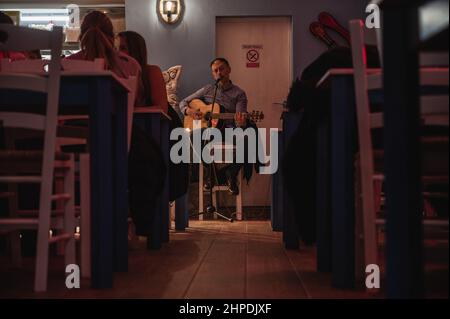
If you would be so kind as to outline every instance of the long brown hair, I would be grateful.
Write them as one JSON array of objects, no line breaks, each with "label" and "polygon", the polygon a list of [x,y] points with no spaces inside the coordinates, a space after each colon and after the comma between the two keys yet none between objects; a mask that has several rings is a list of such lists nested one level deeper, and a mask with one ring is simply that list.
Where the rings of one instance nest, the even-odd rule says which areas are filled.
[{"label": "long brown hair", "polygon": [[125,31],[118,34],[123,38],[127,45],[128,50],[127,54],[134,58],[140,65],[142,70],[142,80],[144,85],[144,89],[146,102],[149,106],[151,103],[151,91],[150,82],[148,74],[147,63],[148,59],[147,54],[147,49],[145,40],[139,33],[132,31]]},{"label": "long brown hair", "polygon": [[5,12],[0,11],[0,23],[9,24],[13,25],[14,23],[11,17],[4,13]]},{"label": "long brown hair", "polygon": [[105,14],[99,11],[92,11],[84,17],[80,30],[80,37],[81,49],[82,49],[86,60],[93,60],[97,58],[103,58],[105,61],[105,65],[107,69],[114,69],[116,66],[114,42],[114,34],[112,22]]}]

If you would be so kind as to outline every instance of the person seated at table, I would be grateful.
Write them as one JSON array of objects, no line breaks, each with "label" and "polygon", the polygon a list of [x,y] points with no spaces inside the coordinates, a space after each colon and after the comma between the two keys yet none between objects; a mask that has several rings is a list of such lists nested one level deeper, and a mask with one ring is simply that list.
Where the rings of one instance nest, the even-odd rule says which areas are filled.
[{"label": "person seated at table", "polygon": [[152,65],[148,64],[148,59],[146,43],[144,38],[139,33],[132,31],[126,31],[119,33],[119,41],[120,39],[119,50],[123,53],[132,57],[140,64],[142,71],[142,81],[144,85],[145,99],[145,105],[157,105],[166,113],[171,112],[170,106],[167,100],[167,93],[163,76],[161,69],[156,65]]},{"label": "person seated at table", "polygon": [[113,24],[107,15],[99,11],[92,11],[84,17],[80,30],[80,39],[81,51],[65,58],[67,59],[86,60],[92,61],[98,58],[104,59],[106,69],[110,70],[120,77],[125,78],[135,75],[138,79],[137,95],[136,100],[136,105],[141,105],[145,104],[143,84],[141,78],[141,68],[138,62],[128,55],[116,50],[114,46],[114,35]]},{"label": "person seated at table", "polygon": [[[146,105],[150,106],[154,105],[159,107],[170,116],[171,120],[169,129],[171,130],[177,127],[183,127],[182,123],[177,113],[168,102],[165,84],[161,69],[155,65],[148,65],[148,59],[146,43],[144,38],[139,34],[133,31],[126,31],[119,34],[120,43],[119,49],[122,53],[127,54],[134,58],[140,65],[142,69],[142,79],[144,86]],[[184,164],[175,164],[169,161],[169,200],[173,201],[179,198],[187,192],[188,184],[189,180],[188,175],[188,165]],[[155,176],[163,177],[162,172],[158,171],[156,167],[150,167],[134,165],[130,166],[129,175],[136,180],[146,180],[141,172],[145,170],[157,170],[155,174],[148,174],[152,180],[147,181],[147,185],[155,185]],[[136,205],[137,201],[136,197],[130,195],[130,206],[137,230],[143,226],[142,219],[149,219],[151,222],[152,216],[147,215],[149,210],[144,210]],[[150,194],[157,194],[159,191],[147,192]],[[133,126],[133,134],[138,133]],[[170,145],[174,145],[175,141],[169,141]],[[135,157],[130,154],[130,162]],[[147,202],[150,202],[150,197],[147,195]]]},{"label": "person seated at table", "polygon": [[[10,59],[11,61],[22,60],[26,59],[26,57],[23,53],[19,52],[7,51],[0,51],[0,59]],[[14,23],[11,17],[4,13],[0,11],[0,24],[9,24],[13,25]],[[0,33],[0,40],[2,36]]]}]

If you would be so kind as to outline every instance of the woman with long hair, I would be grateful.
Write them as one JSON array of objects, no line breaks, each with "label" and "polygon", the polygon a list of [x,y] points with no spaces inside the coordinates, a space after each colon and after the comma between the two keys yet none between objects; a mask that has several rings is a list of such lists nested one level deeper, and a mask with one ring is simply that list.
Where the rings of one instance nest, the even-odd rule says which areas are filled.
[{"label": "woman with long hair", "polygon": [[144,85],[145,105],[151,105],[151,84],[149,78],[147,51],[145,39],[141,35],[136,32],[132,31],[125,31],[120,33],[119,34],[120,43],[119,46],[119,51],[128,55],[134,58],[139,64],[141,68],[142,72],[142,81]]},{"label": "woman with long hair", "polygon": [[145,105],[152,105],[159,106],[163,111],[168,112],[168,102],[165,82],[160,68],[155,65],[149,65],[147,59],[148,59],[146,43],[144,38],[139,34],[133,31],[120,32],[119,37],[120,41],[119,50],[123,53],[132,57],[140,64],[142,71],[142,81],[144,85]]},{"label": "woman with long hair", "polygon": [[[120,43],[119,50],[135,59],[140,65],[142,69],[142,74],[147,105],[151,105],[159,107],[170,116],[171,120],[169,126],[171,131],[176,128],[184,127],[177,113],[168,102],[166,87],[164,79],[161,70],[158,66],[146,64],[148,57],[145,39],[139,34],[133,31],[126,31],[119,34]],[[188,174],[188,165],[183,163],[177,164],[170,162],[168,167],[169,171],[169,200],[172,201],[180,197],[187,192],[189,179]],[[134,169],[138,172],[144,170],[135,165]],[[178,142],[170,140],[170,147]],[[131,172],[130,175],[134,176],[137,175]],[[139,215],[139,210],[134,211]],[[130,206],[133,207],[133,200]],[[142,178],[142,173],[138,175]],[[137,221],[136,225],[140,224]]]},{"label": "woman with long hair", "polygon": [[105,68],[112,71],[120,77],[126,78],[130,76],[135,76],[139,79],[138,82],[136,105],[144,105],[144,101],[143,84],[141,80],[141,68],[138,62],[128,55],[116,50],[114,46],[114,39],[115,37],[112,23],[108,16],[99,11],[92,11],[84,17],[80,30],[80,39],[81,51],[66,58],[69,59],[87,60],[92,61],[98,58],[104,59],[105,63]]}]

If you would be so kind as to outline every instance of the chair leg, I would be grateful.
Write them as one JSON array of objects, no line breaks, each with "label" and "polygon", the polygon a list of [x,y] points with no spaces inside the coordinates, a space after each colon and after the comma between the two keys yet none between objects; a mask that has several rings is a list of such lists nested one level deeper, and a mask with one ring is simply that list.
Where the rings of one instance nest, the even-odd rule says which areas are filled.
[{"label": "chair leg", "polygon": [[81,250],[80,248],[81,256],[81,273],[82,277],[87,278],[91,278],[91,260],[90,256],[91,252],[91,235],[90,212],[90,158],[89,154],[80,154],[80,211],[81,209],[80,218]]},{"label": "chair leg", "polygon": [[34,288],[35,292],[44,292],[47,288],[48,266],[49,244],[50,216],[51,218],[51,203],[52,183],[50,178],[47,181],[41,184],[39,215],[39,225],[37,235],[37,251],[36,256],[35,277]]},{"label": "chair leg", "polygon": [[364,245],[363,213],[362,204],[362,197],[361,176],[359,160],[355,160],[355,173],[354,177],[355,181],[355,242],[355,277],[357,282],[364,283],[365,274]]},{"label": "chair leg", "polygon": [[376,215],[375,209],[374,196],[374,187],[373,172],[369,172],[364,169],[360,167],[361,176],[362,202],[363,219],[364,241],[365,266],[373,264],[377,264],[377,251],[378,247],[377,247],[375,215]]},{"label": "chair leg", "polygon": [[71,167],[67,170],[66,175],[64,179],[64,192],[69,194],[71,196],[70,200],[65,202],[64,213],[64,232],[71,235],[70,239],[65,242],[65,262],[66,266],[70,264],[76,264],[75,234],[75,190],[74,192],[75,184],[75,172],[74,157],[75,156],[71,155]]},{"label": "chair leg", "polygon": [[[22,257],[21,244],[20,231],[15,231],[10,233],[9,238],[10,242],[11,256],[13,266],[19,268],[22,266]],[[18,197],[19,195],[17,183],[7,184],[9,193],[14,194],[8,198],[8,207],[10,212],[10,216],[14,218],[18,217]],[[5,144],[8,149],[15,149],[15,139],[14,135],[6,134],[5,137]]]},{"label": "chair leg", "polygon": [[136,235],[136,228],[134,223],[130,217],[128,220],[128,239],[132,247],[134,244],[139,242],[139,236]]},{"label": "chair leg", "polygon": [[175,221],[176,217],[176,200],[170,203],[169,204],[170,213],[169,224],[169,229],[172,229],[172,221]]},{"label": "chair leg", "polygon": [[236,216],[238,221],[241,221],[243,218],[242,199],[243,188],[242,185],[242,168],[239,173],[239,187],[240,189],[239,193],[236,197]]},{"label": "chair leg", "polygon": [[[212,197],[212,202],[213,200],[212,205],[216,208],[216,212],[218,209],[217,205],[218,201],[218,191],[210,190],[213,192]],[[218,219],[218,215],[215,213],[214,212],[213,217],[216,221]]]},{"label": "chair leg", "polygon": [[436,212],[435,210],[428,199],[426,198],[424,198],[423,201],[424,208],[423,209],[424,213],[424,217],[427,218],[432,218],[436,217]]},{"label": "chair leg", "polygon": [[[66,179],[65,175],[62,179],[60,178],[55,178],[55,189],[54,193],[57,194],[64,193],[66,189],[65,186],[65,177]],[[64,256],[65,254],[65,243],[61,241],[60,241],[56,243],[56,252],[57,256]],[[56,204],[56,210],[60,211],[65,210],[66,204],[67,203],[62,201],[58,201],[54,204]],[[60,232],[61,230],[57,231]]]},{"label": "chair leg", "polygon": [[14,267],[19,268],[22,266],[22,261],[21,244],[20,231],[15,231],[10,233],[9,238],[10,236],[10,241],[11,253],[12,263]]},{"label": "chair leg", "polygon": [[[204,172],[204,168],[203,163],[200,163],[199,166],[199,208],[199,213],[203,213],[204,211],[204,203],[203,186]],[[203,214],[199,215],[199,220],[203,220]]]},{"label": "chair leg", "polygon": [[[21,244],[20,231],[15,231],[10,234],[10,242],[12,262],[13,266],[19,268],[22,266],[22,259]],[[9,209],[10,213],[10,216],[14,217],[18,217],[18,189],[17,184],[8,184],[8,192],[9,192],[15,195],[9,197],[8,202]]]},{"label": "chair leg", "polygon": [[382,188],[383,182],[380,180],[375,180],[374,183],[374,199],[375,209],[375,213],[379,213],[381,211],[382,193]]}]

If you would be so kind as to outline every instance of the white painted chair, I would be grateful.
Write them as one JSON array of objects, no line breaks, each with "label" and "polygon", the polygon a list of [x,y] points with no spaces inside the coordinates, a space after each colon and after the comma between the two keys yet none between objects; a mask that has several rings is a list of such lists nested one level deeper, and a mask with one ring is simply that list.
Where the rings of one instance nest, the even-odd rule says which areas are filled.
[{"label": "white painted chair", "polygon": [[[43,152],[25,152],[13,150],[0,151],[3,163],[0,178],[0,183],[31,183],[40,184],[39,212],[37,217],[13,217],[0,219],[0,230],[14,232],[25,229],[37,229],[37,246],[34,287],[35,292],[46,291],[47,285],[49,244],[61,241],[66,242],[65,253],[65,259],[66,265],[75,263],[75,242],[74,233],[75,227],[74,204],[74,170],[73,157],[67,154],[55,153],[61,65],[60,60],[62,41],[62,28],[54,26],[53,31],[46,31],[0,24],[0,32],[6,35],[6,40],[0,44],[0,50],[23,51],[38,49],[51,49],[52,57],[50,63],[48,77],[27,74],[7,73],[3,71],[0,74],[0,88],[40,92],[47,94],[46,115],[30,113],[30,110],[10,109],[0,104],[0,120],[4,128],[20,128],[44,132],[44,147]],[[61,176],[64,180],[64,193],[53,194],[53,180]],[[64,208],[62,212],[52,212],[52,205],[54,201],[64,201]],[[56,236],[51,237],[50,232],[51,228],[65,230]],[[61,169],[55,170],[57,162]],[[37,169],[39,173],[35,174]]]},{"label": "white painted chair", "polygon": [[[381,207],[382,184],[384,180],[383,172],[376,172],[374,161],[377,155],[372,146],[372,129],[383,128],[383,112],[371,113],[368,91],[376,89],[383,89],[382,73],[368,74],[366,60],[365,40],[369,32],[375,32],[365,28],[363,21],[354,19],[350,24],[350,28],[352,44],[352,54],[354,69],[357,120],[359,141],[359,153],[355,163],[357,168],[356,182],[357,212],[356,220],[357,228],[357,246],[360,240],[364,240],[364,265],[377,264],[377,244],[376,227],[385,223],[384,219],[377,218],[376,214],[380,211]],[[421,98],[421,113],[422,123],[428,126],[432,125],[448,126],[448,94],[439,96],[429,96]],[[449,80],[448,69],[421,69],[421,85],[448,86]],[[444,176],[423,176],[423,183],[448,183],[448,174]],[[424,220],[424,225],[448,226],[448,221]]]},{"label": "white painted chair", "polygon": [[[243,218],[242,199],[243,188],[242,185],[242,168],[239,172],[238,177],[239,194],[235,197],[235,201],[236,211],[233,213],[236,215],[236,219],[240,222]],[[225,163],[233,163],[226,161],[226,153],[229,152],[235,153],[235,145],[225,145],[227,144],[219,145],[215,144],[213,148],[213,152],[218,153],[216,152],[222,153],[222,160],[213,162],[216,164]],[[204,212],[204,196],[203,189],[204,185],[203,181],[204,177],[204,167],[203,163],[200,163],[199,172],[199,211],[200,213]],[[221,185],[213,185],[212,192],[213,206],[217,208],[219,192],[229,192],[228,187]],[[203,220],[203,216],[201,213],[199,216],[199,220]],[[214,219],[218,218],[217,214],[214,213]],[[214,180],[214,176],[211,176],[212,180]]]},{"label": "white painted chair", "polygon": [[[89,173],[90,169],[90,158],[88,153],[81,153],[79,156],[79,168],[80,196],[79,219],[80,245],[81,273],[82,277],[89,278],[91,273],[90,260],[90,240],[91,236],[90,231],[90,177]],[[39,60],[28,60],[10,61],[7,59],[1,59],[1,69],[5,72],[17,73],[40,74],[44,71],[44,67],[47,61]],[[104,59],[96,59],[93,61],[63,59],[61,63],[63,71],[75,73],[80,72],[80,73],[104,71],[105,67]],[[128,98],[128,107],[127,111],[128,121],[128,130],[127,134],[128,148],[129,149],[131,141],[132,120],[137,88],[137,78],[133,76],[126,79],[121,78],[119,79],[129,91]],[[56,142],[58,151],[62,146],[75,145],[82,145],[87,143],[87,139],[83,136],[77,137],[58,137]],[[88,120],[88,116],[80,115],[66,115],[62,116],[58,116],[58,120]],[[16,198],[10,196],[10,205],[16,207]],[[15,185],[12,185],[10,190],[12,195],[14,195]],[[61,255],[64,253],[60,246],[57,252]],[[62,188],[64,185],[58,182],[57,187]],[[19,260],[17,256],[14,260]],[[16,261],[17,265],[21,261]],[[66,127],[62,126],[62,130]]]},{"label": "white painted chair", "polygon": [[[77,224],[81,233],[81,229],[85,230],[81,239],[81,269],[83,277],[90,277],[90,204],[89,193],[90,189],[89,180],[89,154],[83,153],[79,157],[79,166],[80,195],[79,222]],[[11,61],[8,59],[1,59],[1,70],[4,72],[34,74],[42,74],[45,70],[46,61],[40,60],[25,60]],[[61,66],[64,71],[75,72],[92,72],[104,70],[104,59],[96,59],[95,61],[73,60],[61,60]],[[63,133],[63,137],[57,137],[56,142],[56,148],[59,152],[62,146],[73,145],[82,145],[87,143],[86,137],[65,137]],[[17,209],[17,196],[11,196],[9,203],[11,208],[19,214],[24,213]],[[88,119],[88,116],[82,116],[76,115],[74,116],[58,116],[58,120],[79,119]],[[63,189],[64,185],[59,180],[55,182],[56,191]],[[8,187],[12,194],[17,194],[17,188],[15,184]],[[57,250],[59,255],[64,255],[64,247],[59,245]],[[14,256],[13,260],[15,264],[20,264],[20,256]],[[61,210],[61,203],[57,203],[57,209]],[[13,250],[18,252],[18,249]]]},{"label": "white painted chair", "polygon": [[[2,72],[8,73],[33,74],[42,75],[47,72],[45,68],[48,64],[48,61],[39,59],[29,60],[18,60],[12,61],[9,59],[2,59],[0,62]],[[10,194],[9,199],[9,207],[12,216],[17,216],[25,214],[32,215],[35,211],[26,211],[18,209],[18,190],[16,184],[9,184],[8,189]],[[67,128],[58,126],[58,132],[56,142],[57,146],[55,150],[60,151],[60,145],[78,144],[82,144],[86,143],[86,138],[60,137],[59,135],[64,136],[67,132]],[[25,131],[20,133],[16,132],[13,136],[7,136],[6,143],[7,147],[13,147],[16,140],[26,139],[34,137],[35,133]],[[20,241],[16,238],[12,238],[13,244],[16,248],[13,251],[13,263],[19,267],[21,264],[21,260],[20,245],[14,243]],[[82,69],[87,71],[96,66],[100,71],[103,67],[104,61],[100,59],[93,63],[91,62]],[[86,130],[73,127],[69,133],[75,136],[86,136]],[[64,189],[64,181],[58,179],[55,181],[56,193]],[[85,162],[88,161],[85,154],[80,154],[80,166],[85,169],[89,169]],[[58,255],[64,255],[64,246],[58,243]],[[69,68],[79,67],[81,63],[69,63]],[[64,203],[57,203],[56,209],[60,211],[63,209]],[[57,162],[54,169],[59,169]]]}]

